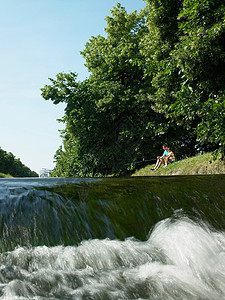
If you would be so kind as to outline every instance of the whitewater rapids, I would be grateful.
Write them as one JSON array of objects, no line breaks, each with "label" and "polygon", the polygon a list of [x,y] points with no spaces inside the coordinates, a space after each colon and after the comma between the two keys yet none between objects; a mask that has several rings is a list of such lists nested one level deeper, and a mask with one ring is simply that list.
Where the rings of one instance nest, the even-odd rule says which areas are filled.
[{"label": "whitewater rapids", "polygon": [[0,299],[51,299],[141,299],[164,300],[176,299],[215,300],[225,299],[225,233],[209,228],[206,224],[195,222],[186,217],[166,219],[156,224],[147,241],[140,241],[130,237],[124,241],[105,239],[101,240],[95,239],[84,241],[77,246],[57,246],[51,247],[41,246],[30,248],[18,247],[13,251],[0,253]]}]

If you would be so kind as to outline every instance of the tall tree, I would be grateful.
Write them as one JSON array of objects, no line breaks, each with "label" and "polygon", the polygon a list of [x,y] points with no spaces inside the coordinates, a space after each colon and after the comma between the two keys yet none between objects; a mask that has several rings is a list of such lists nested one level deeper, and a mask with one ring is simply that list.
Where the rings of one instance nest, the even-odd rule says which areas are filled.
[{"label": "tall tree", "polygon": [[[196,143],[196,147],[201,147],[207,149],[219,149],[224,153],[225,147],[224,116],[225,100],[224,96],[225,76],[224,70],[225,62],[225,27],[224,17],[225,7],[223,2],[219,1],[196,0],[172,1],[161,1],[149,0],[148,3],[150,13],[148,25],[150,34],[144,38],[145,45],[152,36],[151,32],[155,32],[153,39],[153,43],[145,51],[145,55],[147,59],[151,58],[156,67],[153,77],[152,84],[155,89],[155,109],[161,111],[170,119],[178,124],[183,124],[192,133],[193,137],[197,139]],[[152,67],[151,59],[148,66]],[[170,2],[170,9],[166,8]]]},{"label": "tall tree", "polygon": [[141,41],[148,32],[146,25],[146,11],[128,13],[119,3],[111,12],[111,16],[106,18],[107,22],[106,37],[101,36],[93,37],[88,41],[82,54],[86,60],[86,64],[91,76],[83,82],[77,82],[77,74],[73,73],[67,74],[58,74],[56,80],[51,79],[52,84],[44,87],[41,94],[46,100],[51,99],[53,103],[64,102],[68,105],[63,120],[66,124],[66,128],[62,135],[64,142],[64,151],[60,148],[57,152],[55,158],[57,162],[54,174],[68,176],[76,175],[115,174],[127,171],[136,161],[144,160],[154,157],[163,142],[173,140],[175,136],[179,136],[180,145],[186,138],[183,128],[169,124],[164,116],[159,112],[155,112],[152,107],[153,102],[150,96],[152,87],[152,75],[146,75],[144,67],[136,62],[144,59],[140,46]]},{"label": "tall tree", "polygon": [[119,4],[111,10],[111,16],[107,17],[106,36],[93,37],[87,42],[85,49],[81,52],[85,59],[85,64],[90,73],[89,78],[80,83],[77,79],[77,74],[72,72],[68,74],[61,73],[42,89],[42,96],[47,100],[52,100],[54,104],[61,102],[66,103],[65,115],[62,120],[66,126],[62,132],[63,146],[56,152],[55,159],[57,163],[53,175],[62,176],[109,174],[118,174],[127,171],[135,162],[152,158],[157,154],[161,143],[166,142],[172,143],[176,150],[176,154],[194,154],[200,150],[219,149],[223,152],[225,147],[224,120],[224,109],[225,105],[224,94],[224,23],[224,6],[221,1],[191,0],[148,0],[146,8],[138,13],[135,11],[130,14]]}]

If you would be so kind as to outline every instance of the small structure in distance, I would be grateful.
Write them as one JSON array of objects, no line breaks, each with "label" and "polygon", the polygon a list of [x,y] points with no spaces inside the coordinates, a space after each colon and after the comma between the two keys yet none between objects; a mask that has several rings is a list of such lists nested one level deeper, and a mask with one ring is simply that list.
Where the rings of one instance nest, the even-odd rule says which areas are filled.
[{"label": "small structure in distance", "polygon": [[52,170],[50,170],[46,168],[41,168],[43,169],[39,171],[39,178],[50,177],[51,177]]}]

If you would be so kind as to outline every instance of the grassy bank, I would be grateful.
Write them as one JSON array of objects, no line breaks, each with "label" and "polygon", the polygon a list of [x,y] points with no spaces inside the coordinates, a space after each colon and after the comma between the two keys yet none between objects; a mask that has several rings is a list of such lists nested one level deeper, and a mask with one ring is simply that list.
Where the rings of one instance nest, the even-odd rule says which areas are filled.
[{"label": "grassy bank", "polygon": [[186,175],[209,174],[225,174],[225,161],[222,161],[220,157],[213,161],[212,153],[208,153],[199,155],[181,160],[165,168],[163,166],[156,171],[151,170],[155,165],[149,165],[135,172],[132,176],[158,176],[163,175],[161,176],[168,175]]},{"label": "grassy bank", "polygon": [[12,178],[12,176],[8,174],[6,174],[0,173],[0,178]]}]

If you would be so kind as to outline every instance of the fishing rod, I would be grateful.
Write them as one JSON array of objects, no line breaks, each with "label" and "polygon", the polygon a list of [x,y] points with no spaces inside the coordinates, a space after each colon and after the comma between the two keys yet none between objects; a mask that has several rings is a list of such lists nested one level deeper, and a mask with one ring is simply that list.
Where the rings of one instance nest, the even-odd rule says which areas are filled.
[{"label": "fishing rod", "polygon": [[125,164],[126,165],[136,164],[141,163],[154,161],[157,159],[153,158],[152,159],[139,161],[135,162],[133,162]]}]

